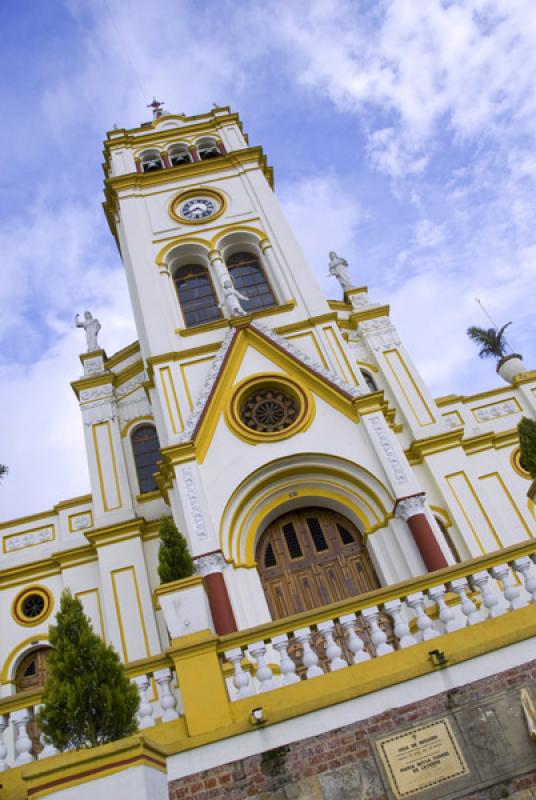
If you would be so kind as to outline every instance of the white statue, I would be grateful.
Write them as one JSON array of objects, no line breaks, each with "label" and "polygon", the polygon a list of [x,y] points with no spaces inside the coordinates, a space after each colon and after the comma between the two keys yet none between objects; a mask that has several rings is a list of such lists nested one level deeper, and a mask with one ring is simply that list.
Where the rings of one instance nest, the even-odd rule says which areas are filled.
[{"label": "white statue", "polygon": [[248,300],[249,298],[238,291],[234,286],[233,281],[229,278],[223,281],[223,302],[220,304],[220,308],[226,308],[231,317],[237,317],[246,315],[247,313],[243,308],[240,302],[242,300]]},{"label": "white statue", "polygon": [[336,277],[344,291],[351,289],[353,285],[350,279],[349,274],[348,263],[345,259],[338,257],[334,251],[330,251],[329,256],[329,275]]},{"label": "white statue", "polygon": [[93,352],[100,349],[97,339],[98,334],[101,328],[101,325],[98,319],[94,318],[90,312],[85,310],[83,319],[81,319],[79,314],[77,313],[75,317],[75,323],[76,327],[84,329],[86,337],[87,347],[87,352]]}]

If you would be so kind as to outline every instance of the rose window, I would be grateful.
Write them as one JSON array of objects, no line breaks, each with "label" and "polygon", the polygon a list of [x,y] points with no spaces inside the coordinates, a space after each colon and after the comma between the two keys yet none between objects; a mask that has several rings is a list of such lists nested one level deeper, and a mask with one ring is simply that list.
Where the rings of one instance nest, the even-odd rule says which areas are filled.
[{"label": "rose window", "polygon": [[21,604],[21,612],[26,617],[32,619],[41,615],[45,608],[45,599],[39,594],[30,594],[24,598]]},{"label": "rose window", "polygon": [[297,401],[289,394],[276,388],[263,388],[248,395],[242,404],[240,412],[240,418],[245,425],[254,431],[269,433],[280,431],[287,428],[295,422],[299,413],[299,407]]}]

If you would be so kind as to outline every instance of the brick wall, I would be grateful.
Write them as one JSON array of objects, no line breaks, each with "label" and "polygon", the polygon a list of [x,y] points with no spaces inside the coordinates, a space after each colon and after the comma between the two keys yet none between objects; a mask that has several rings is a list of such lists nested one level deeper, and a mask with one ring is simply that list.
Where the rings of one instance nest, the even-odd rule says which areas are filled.
[{"label": "brick wall", "polygon": [[416,793],[417,800],[435,800],[439,798],[463,798],[467,800],[497,800],[508,797],[518,800],[536,800],[536,744],[529,739],[519,700],[520,689],[528,685],[536,698],[536,660],[504,672],[314,737],[305,738],[297,742],[174,781],[169,784],[169,800],[241,800],[246,797],[255,800],[380,800],[391,796],[376,757],[374,742],[378,737],[396,732],[437,717],[451,719],[472,774],[460,784],[455,781],[446,781],[441,787]]}]

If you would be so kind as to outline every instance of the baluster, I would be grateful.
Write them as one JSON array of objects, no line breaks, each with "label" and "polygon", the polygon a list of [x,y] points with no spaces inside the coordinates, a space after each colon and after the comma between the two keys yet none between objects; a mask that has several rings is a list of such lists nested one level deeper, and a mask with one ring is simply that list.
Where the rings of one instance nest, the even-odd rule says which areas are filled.
[{"label": "baluster", "polygon": [[4,741],[4,732],[9,724],[9,714],[2,714],[0,717],[0,771],[5,771],[8,767],[6,759],[7,753],[7,749],[6,745]]},{"label": "baluster", "polygon": [[170,688],[173,677],[171,670],[168,668],[164,668],[154,672],[154,676],[158,689],[159,700],[162,713],[162,721],[166,722],[179,718],[179,714],[176,709],[177,707],[177,700]]},{"label": "baluster", "polygon": [[[445,599],[446,589],[444,585],[440,584],[427,590],[427,592],[429,599],[437,604],[439,612],[439,619],[443,626],[446,633],[452,632],[460,627],[460,623],[456,621],[456,612],[448,606]],[[462,625],[462,627],[465,626],[466,622],[464,618]]]},{"label": "baluster", "polygon": [[329,663],[329,671],[335,671],[344,668],[348,666],[347,662],[341,657],[342,653],[342,649],[334,640],[335,623],[332,621],[326,621],[317,624],[317,629],[321,634],[326,644],[326,653]]},{"label": "baluster", "polygon": [[32,742],[27,731],[27,727],[31,719],[31,714],[30,709],[21,709],[16,711],[12,712],[11,717],[15,730],[15,760],[14,764],[17,766],[31,762],[34,760],[31,753],[32,749]]},{"label": "baluster", "polygon": [[339,620],[343,630],[346,639],[346,643],[348,648],[352,654],[352,662],[355,664],[370,660],[370,654],[366,651],[365,646],[363,641],[357,633],[355,627],[357,620],[356,614],[351,613],[346,615],[341,616]]},{"label": "baluster", "polygon": [[462,612],[466,618],[466,624],[472,625],[477,624],[483,621],[483,616],[477,609],[477,607],[473,601],[468,597],[467,592],[469,588],[468,583],[466,578],[460,578],[454,580],[449,583],[449,588],[457,594],[460,599],[460,604]]},{"label": "baluster", "polygon": [[302,659],[303,663],[306,668],[306,674],[307,680],[324,674],[323,670],[318,666],[319,662],[319,658],[311,647],[310,641],[312,633],[310,627],[305,627],[294,632],[295,637],[298,642],[303,648],[303,654]]},{"label": "baluster", "polygon": [[427,641],[440,635],[438,631],[433,626],[432,621],[426,613],[424,609],[424,596],[422,592],[416,592],[406,596],[406,601],[411,608],[415,611],[416,617],[416,622],[417,626],[421,632],[423,641]]},{"label": "baluster", "polygon": [[149,727],[154,726],[155,722],[153,716],[154,711],[152,703],[149,700],[147,695],[150,685],[150,681],[147,675],[142,675],[133,678],[133,682],[135,683],[140,701],[138,712],[138,718],[139,728],[142,729]]},{"label": "baluster", "polygon": [[469,580],[473,589],[477,588],[480,592],[482,597],[482,602],[488,612],[488,616],[492,618],[498,617],[504,613],[505,609],[500,606],[498,597],[492,586],[487,569],[474,574]]},{"label": "baluster", "polygon": [[394,599],[383,604],[384,610],[392,617],[394,624],[394,633],[398,639],[400,648],[407,648],[417,643],[417,641],[411,633],[407,622],[402,619],[402,602],[398,599]]},{"label": "baluster", "polygon": [[286,634],[282,634],[271,639],[272,645],[280,657],[280,667],[283,685],[289,685],[295,683],[300,682],[300,678],[296,673],[296,666],[294,662],[290,657],[288,653],[288,645],[289,647],[288,637]]},{"label": "baluster", "polygon": [[250,683],[249,675],[242,667],[242,661],[244,657],[242,648],[235,648],[224,652],[224,657],[232,664],[234,671],[233,683],[237,691],[237,697],[240,698],[251,696],[253,693]]},{"label": "baluster", "polygon": [[510,606],[510,610],[516,610],[526,605],[525,601],[520,596],[520,589],[515,583],[514,579],[510,571],[508,564],[502,564],[491,568],[491,573],[494,578],[501,581],[503,585],[503,593]]},{"label": "baluster", "polygon": [[[37,759],[40,760],[58,754],[60,751],[55,747],[51,741],[45,734],[41,732],[40,737],[40,741],[43,747],[43,748],[37,755]],[[43,707],[42,705],[35,707],[34,711],[36,718],[38,713]]]},{"label": "baluster", "polygon": [[536,603],[536,572],[533,566],[532,561],[527,555],[513,561],[513,566],[517,573],[521,573],[524,583],[524,588],[530,596],[530,603]]},{"label": "baluster", "polygon": [[372,607],[362,610],[361,614],[370,629],[371,635],[371,639],[375,652],[376,656],[384,655],[394,651],[393,647],[387,643],[387,637],[384,631],[382,631],[378,624],[379,614],[380,613],[378,607]]},{"label": "baluster", "polygon": [[255,676],[260,685],[260,692],[270,691],[275,688],[272,670],[265,660],[266,654],[266,646],[263,641],[259,641],[248,646],[248,651],[254,659],[256,663],[256,671]]}]

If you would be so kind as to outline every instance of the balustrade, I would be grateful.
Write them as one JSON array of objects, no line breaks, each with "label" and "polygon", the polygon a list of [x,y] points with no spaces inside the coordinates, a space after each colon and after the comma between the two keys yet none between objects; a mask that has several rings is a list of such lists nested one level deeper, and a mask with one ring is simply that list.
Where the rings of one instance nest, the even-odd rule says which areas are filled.
[{"label": "balustrade", "polygon": [[[421,588],[393,598],[392,587],[376,591],[372,597],[391,594],[382,602],[360,608],[359,598],[355,598],[353,611],[326,619],[321,608],[317,613],[318,621],[280,633],[284,619],[274,624],[278,633],[247,644],[247,630],[227,638],[239,641],[240,645],[221,652],[221,657],[233,666],[234,678],[228,684],[231,701],[260,692],[264,692],[304,680],[314,679],[336,670],[388,655],[398,649],[409,648],[418,643],[513,612],[530,603],[536,603],[536,552],[504,563],[492,562],[487,569],[481,567],[462,575],[463,565],[441,571],[437,580],[455,575],[447,584],[434,582],[434,575],[414,581]],[[306,613],[308,621],[315,617],[315,611]],[[351,600],[344,607],[348,611]],[[253,634],[259,636],[259,628]]]}]

